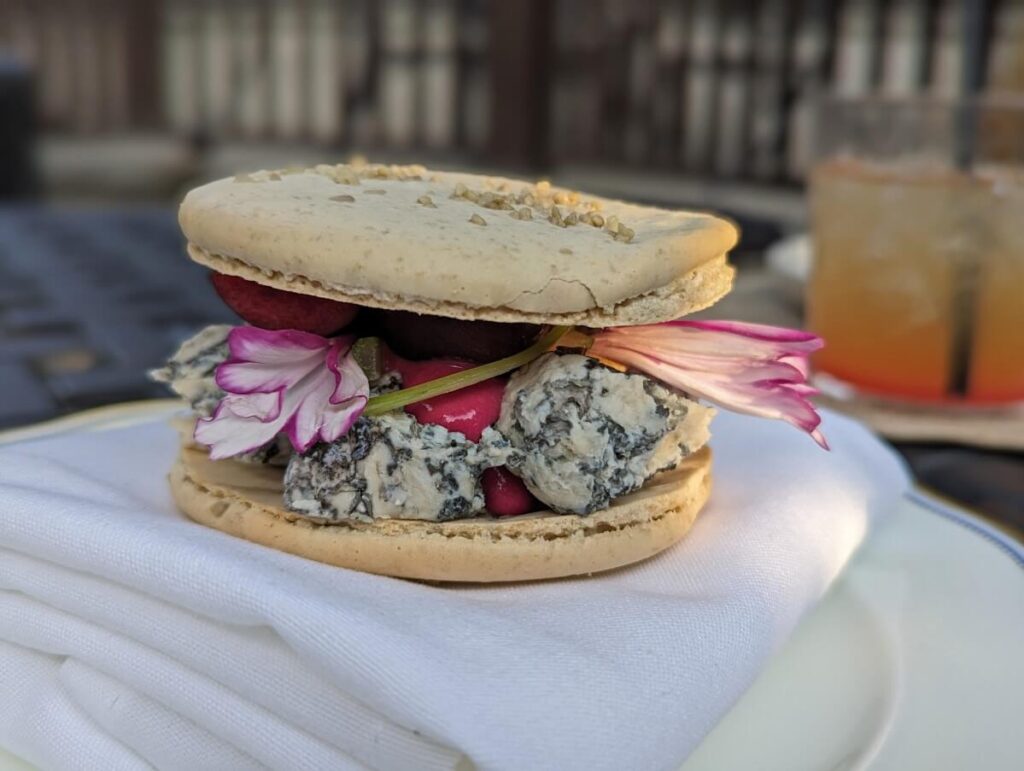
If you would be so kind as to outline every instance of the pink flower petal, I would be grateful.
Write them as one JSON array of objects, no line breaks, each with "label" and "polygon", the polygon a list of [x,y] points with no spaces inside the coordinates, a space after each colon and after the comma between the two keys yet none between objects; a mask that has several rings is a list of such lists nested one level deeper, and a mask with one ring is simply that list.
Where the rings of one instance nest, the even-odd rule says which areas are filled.
[{"label": "pink flower petal", "polygon": [[814,441],[821,447],[827,451],[830,450],[830,446],[824,434],[817,428],[816,428],[808,433]]},{"label": "pink flower petal", "polygon": [[238,361],[247,361],[270,364],[279,363],[291,363],[304,353],[321,351],[330,343],[327,339],[314,334],[296,330],[269,330],[248,326],[239,326],[231,330],[228,337],[228,342],[231,358]]},{"label": "pink flower petal", "polygon": [[665,324],[614,328],[602,331],[601,335],[607,334],[609,338],[619,338],[627,340],[630,347],[640,345],[684,353],[689,356],[704,354],[718,357],[727,356],[742,356],[761,359],[774,359],[788,355],[806,355],[822,347],[820,338],[801,334],[801,338],[790,342],[768,338],[762,335],[750,336],[714,329],[702,329],[679,322],[669,322]]},{"label": "pink flower petal", "polygon": [[367,396],[356,396],[348,400],[333,406],[325,414],[321,432],[324,441],[331,442],[346,434],[359,418],[365,408],[367,401]]},{"label": "pink flower petal", "polygon": [[286,408],[291,416],[285,427],[285,431],[295,449],[300,453],[305,452],[319,440],[319,433],[323,424],[322,413],[329,403],[329,399],[334,387],[333,375],[326,367],[322,367],[297,386],[286,393],[285,399]]},{"label": "pink flower petal", "polygon": [[222,390],[241,394],[273,392],[294,386],[306,372],[322,363],[323,351],[315,351],[304,359],[295,359],[283,367],[284,362],[273,364],[229,360],[218,367],[215,374],[215,381]]},{"label": "pink flower petal", "polygon": [[823,343],[821,338],[806,331],[760,324],[725,320],[719,321],[708,321],[676,320],[667,322],[663,326],[669,326],[689,328],[707,332],[721,332],[759,340],[792,343],[814,343],[819,349]]},{"label": "pink flower petal", "polygon": [[816,442],[827,449],[827,443],[819,430],[820,417],[807,397],[817,392],[807,384],[809,354],[823,345],[821,338],[805,332],[738,322],[705,322],[675,321],[662,324],[611,328],[597,332],[588,353],[646,373],[676,388],[733,411],[786,421],[809,433]]},{"label": "pink flower petal", "polygon": [[217,368],[216,382],[226,393],[212,416],[197,423],[195,439],[211,448],[211,458],[218,459],[232,456],[259,448],[284,432],[298,452],[304,452],[318,442],[335,440],[349,430],[364,409],[369,395],[369,385],[365,375],[349,354],[354,338],[346,337],[329,339],[293,330],[272,331],[240,326],[229,334],[230,359]]},{"label": "pink flower petal", "polygon": [[792,356],[788,355],[780,358],[781,361],[797,369],[805,380],[809,376],[810,370],[809,359],[805,356]]},{"label": "pink flower petal", "polygon": [[326,360],[327,366],[335,376],[336,386],[330,398],[331,404],[342,404],[355,397],[369,393],[369,384],[365,374],[354,358],[346,355],[349,348],[333,356],[329,355]]},{"label": "pink flower petal", "polygon": [[235,416],[241,418],[255,418],[263,422],[276,420],[280,415],[282,407],[282,395],[280,391],[269,393],[255,393],[251,395],[243,396],[229,394],[222,400],[226,408]]},{"label": "pink flower petal", "polygon": [[349,431],[362,412],[368,400],[369,384],[364,372],[350,355],[327,355],[326,364],[334,378],[329,399],[329,406],[324,412],[321,433],[325,441],[333,441]]},{"label": "pink flower petal", "polygon": [[263,421],[255,417],[244,417],[236,413],[245,411],[235,399],[239,398],[228,395],[220,403],[212,416],[197,422],[194,434],[195,441],[210,447],[210,457],[215,460],[231,457],[258,449],[273,440],[280,431],[288,418],[280,413],[273,420]]}]

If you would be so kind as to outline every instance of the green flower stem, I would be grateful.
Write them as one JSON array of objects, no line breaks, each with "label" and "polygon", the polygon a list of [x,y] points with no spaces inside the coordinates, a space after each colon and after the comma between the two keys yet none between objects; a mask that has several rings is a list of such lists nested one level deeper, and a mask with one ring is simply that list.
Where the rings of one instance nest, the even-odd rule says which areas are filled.
[{"label": "green flower stem", "polygon": [[465,388],[506,373],[523,366],[545,353],[567,333],[572,329],[568,326],[555,326],[532,346],[514,355],[486,364],[449,375],[409,388],[376,396],[369,399],[363,414],[367,416],[378,416],[433,397]]}]

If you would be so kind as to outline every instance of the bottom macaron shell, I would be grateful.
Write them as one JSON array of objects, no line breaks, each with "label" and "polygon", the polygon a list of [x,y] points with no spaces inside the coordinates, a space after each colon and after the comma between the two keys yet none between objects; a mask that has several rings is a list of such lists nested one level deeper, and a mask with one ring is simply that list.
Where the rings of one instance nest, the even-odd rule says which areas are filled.
[{"label": "bottom macaron shell", "polygon": [[185,446],[170,474],[171,493],[182,511],[197,522],[247,540],[321,562],[365,572],[435,582],[507,582],[557,578],[602,572],[647,559],[677,542],[687,533],[709,496],[711,455],[707,447],[686,459],[677,469],[661,474],[642,489],[620,499],[610,508],[585,517],[542,513],[498,519],[484,517],[440,523],[409,520],[383,520],[371,523],[317,524],[281,509],[282,470],[229,461],[211,461],[204,451]]}]

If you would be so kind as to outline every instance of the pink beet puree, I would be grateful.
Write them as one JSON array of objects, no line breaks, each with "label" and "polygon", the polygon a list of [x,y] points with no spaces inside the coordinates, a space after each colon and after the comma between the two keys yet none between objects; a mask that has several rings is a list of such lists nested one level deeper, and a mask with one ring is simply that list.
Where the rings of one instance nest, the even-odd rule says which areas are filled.
[{"label": "pink beet puree", "polygon": [[536,510],[540,507],[538,502],[528,490],[520,478],[504,467],[497,467],[484,470],[482,478],[482,486],[484,491],[487,510],[496,516],[514,516],[524,514]]},{"label": "pink beet puree", "polygon": [[[440,425],[449,430],[461,433],[474,442],[479,441],[485,428],[494,424],[498,419],[505,386],[504,379],[493,378],[472,386],[407,406],[405,410],[421,423]],[[482,483],[488,511],[496,516],[510,516],[526,513],[536,508],[536,502],[520,479],[503,467],[490,469],[484,472]],[[445,360],[409,361],[387,350],[384,357],[385,369],[397,371],[402,378],[403,387],[410,387],[476,366],[474,363],[450,359]]]},{"label": "pink beet puree", "polygon": [[[422,423],[440,425],[449,430],[461,433],[474,442],[479,441],[484,429],[497,421],[505,385],[501,379],[494,378],[472,386],[407,406],[406,411]],[[406,388],[476,366],[472,363],[456,360],[408,361],[390,353],[385,360],[386,368],[398,371]]]}]

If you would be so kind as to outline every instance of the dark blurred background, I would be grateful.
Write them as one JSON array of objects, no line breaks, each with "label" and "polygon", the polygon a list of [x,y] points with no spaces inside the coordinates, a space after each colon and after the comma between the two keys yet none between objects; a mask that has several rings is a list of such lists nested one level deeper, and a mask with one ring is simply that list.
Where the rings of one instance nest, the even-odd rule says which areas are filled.
[{"label": "dark blurred background", "polygon": [[[0,9],[0,219],[0,427],[26,424],[80,408],[162,394],[142,378],[142,371],[159,363],[182,337],[207,322],[231,319],[196,268],[184,257],[173,206],[189,186],[239,171],[341,160],[356,152],[376,161],[406,161],[544,176],[569,187],[671,206],[716,209],[738,220],[745,236],[735,256],[742,273],[736,292],[715,311],[720,315],[790,325],[801,324],[803,287],[799,270],[787,269],[787,256],[807,228],[803,184],[814,155],[815,104],[822,100],[957,98],[966,87],[963,72],[973,70],[984,95],[1024,95],[1024,0],[628,0],[210,0],[2,0]],[[941,480],[963,464],[959,447],[927,446],[923,473]],[[1016,455],[991,453],[1006,479],[1022,472]],[[1005,500],[982,501],[968,483],[957,497],[1001,512]],[[963,34],[966,18],[973,17],[979,34]],[[920,447],[903,447],[913,460]]]},{"label": "dark blurred background", "polygon": [[[301,158],[316,160],[354,150],[379,158],[413,158],[437,164],[480,165],[573,175],[612,174],[600,184],[621,184],[615,173],[658,172],[660,185],[645,184],[649,197],[707,196],[708,189],[678,185],[682,178],[792,187],[801,184],[811,157],[811,100],[822,91],[852,98],[867,94],[956,96],[964,56],[980,58],[987,92],[1024,92],[1024,3],[1011,0],[985,2],[983,39],[974,51],[965,51],[961,28],[962,0],[520,0],[502,3],[476,0],[6,0],[0,7],[0,49],[4,56],[4,193],[107,201],[172,200],[197,180]],[[21,141],[36,146],[35,177],[27,164]],[[766,207],[769,220],[782,214]]]}]

